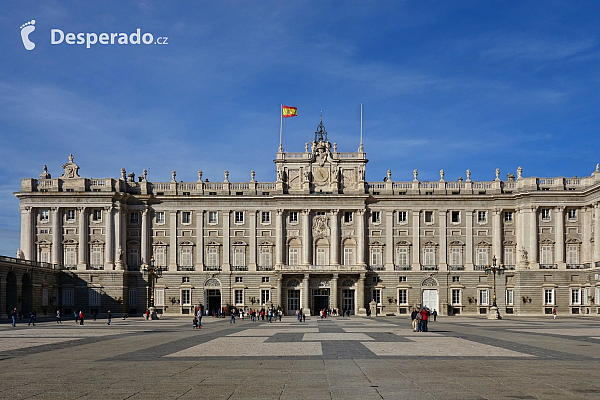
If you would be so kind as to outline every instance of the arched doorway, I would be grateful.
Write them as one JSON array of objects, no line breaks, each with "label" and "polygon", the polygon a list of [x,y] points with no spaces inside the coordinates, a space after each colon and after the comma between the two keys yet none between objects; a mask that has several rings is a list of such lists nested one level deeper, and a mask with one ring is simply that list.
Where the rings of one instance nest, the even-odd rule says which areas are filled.
[{"label": "arched doorway", "polygon": [[299,279],[293,278],[287,281],[286,288],[287,291],[286,296],[287,300],[286,307],[286,315],[295,315],[296,310],[300,310],[301,288],[301,284]]},{"label": "arched doorway", "polygon": [[221,294],[220,290],[221,284],[219,280],[214,278],[211,278],[206,281],[204,285],[205,305],[210,315],[214,312],[221,308]]},{"label": "arched doorway", "polygon": [[428,277],[422,282],[422,286],[421,307],[426,307],[431,310],[439,311],[438,282],[432,277]]},{"label": "arched doorway", "polygon": [[10,271],[7,276],[6,281],[7,286],[6,289],[6,313],[9,315],[13,308],[17,307],[17,279],[14,271]]},{"label": "arched doorway", "polygon": [[27,315],[32,309],[32,283],[31,274],[25,273],[22,278],[22,310],[24,315]]},{"label": "arched doorway", "polygon": [[356,297],[355,293],[356,291],[356,280],[349,278],[342,280],[340,285],[341,291],[341,313],[348,311],[350,315],[355,315]]}]

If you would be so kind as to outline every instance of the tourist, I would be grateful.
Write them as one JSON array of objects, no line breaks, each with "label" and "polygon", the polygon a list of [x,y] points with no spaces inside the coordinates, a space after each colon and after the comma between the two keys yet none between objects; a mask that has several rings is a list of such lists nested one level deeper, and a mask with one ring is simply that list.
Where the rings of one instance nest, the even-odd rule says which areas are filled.
[{"label": "tourist", "polygon": [[417,317],[418,313],[416,309],[417,308],[413,308],[411,315],[411,319],[413,330],[413,332],[416,332],[417,330],[418,321]]},{"label": "tourist", "polygon": [[302,312],[302,322],[305,322],[306,321],[306,317],[304,312]]},{"label": "tourist", "polygon": [[555,320],[557,316],[557,313],[556,308],[553,308],[552,313],[554,321]]},{"label": "tourist", "polygon": [[417,312],[416,318],[417,322],[417,332],[422,332],[423,325],[422,323],[422,319],[423,315],[422,314],[422,310],[418,311]]},{"label": "tourist", "polygon": [[110,325],[111,323],[111,312],[109,309],[107,312],[107,325]]},{"label": "tourist", "polygon": [[428,309],[426,308],[424,308],[422,314],[422,332],[428,332],[428,321],[430,313]]},{"label": "tourist", "polygon": [[84,325],[84,315],[82,310],[80,310],[79,315],[79,323],[80,325]]},{"label": "tourist", "polygon": [[235,309],[231,309],[230,312],[230,324],[236,322],[235,319]]},{"label": "tourist", "polygon": [[435,308],[433,311],[433,321],[435,322],[437,319],[437,314],[438,314]]},{"label": "tourist", "polygon": [[278,314],[279,322],[283,321],[282,320],[282,315],[283,313],[281,307],[278,311]]},{"label": "tourist", "polygon": [[200,309],[198,309],[197,316],[198,321],[197,324],[198,329],[201,329],[202,312],[202,310]]},{"label": "tourist", "polygon": [[16,326],[17,312],[17,308],[15,307],[11,312],[10,314],[12,322],[12,326],[14,327]]},{"label": "tourist", "polygon": [[74,316],[76,324],[77,325],[79,321],[79,314],[76,310],[74,312]]},{"label": "tourist", "polygon": [[62,324],[61,315],[61,309],[59,308],[56,312],[56,320],[57,324]]}]

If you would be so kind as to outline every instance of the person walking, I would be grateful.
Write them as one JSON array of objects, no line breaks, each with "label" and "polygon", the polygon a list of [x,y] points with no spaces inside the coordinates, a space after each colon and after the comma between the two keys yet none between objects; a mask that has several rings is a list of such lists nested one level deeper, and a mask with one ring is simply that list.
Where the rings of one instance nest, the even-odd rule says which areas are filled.
[{"label": "person walking", "polygon": [[416,309],[417,308],[413,308],[411,315],[411,320],[413,331],[414,332],[418,331],[417,330],[418,319],[417,318],[418,313]]},{"label": "person walking", "polygon": [[435,308],[433,311],[433,321],[435,322],[437,320],[437,316],[438,314]]},{"label": "person walking", "polygon": [[59,308],[56,312],[56,320],[57,324],[62,324],[61,313],[61,309]]},{"label": "person walking", "polygon": [[428,309],[424,309],[423,311],[422,320],[422,325],[423,323],[422,330],[424,332],[428,332],[428,321],[430,314],[429,310]]},{"label": "person walking", "polygon": [[75,309],[74,313],[74,317],[76,324],[76,326],[79,322],[79,314]]},{"label": "person walking", "polygon": [[12,322],[12,326],[14,327],[16,326],[17,312],[17,308],[15,307],[11,312],[10,314]]},{"label": "person walking", "polygon": [[30,326],[33,322],[33,326],[35,326],[34,312],[32,311],[29,312],[29,317],[28,326]]},{"label": "person walking", "polygon": [[79,321],[80,325],[84,325],[84,315],[82,310],[80,310],[79,315]]},{"label": "person walking", "polygon": [[107,312],[107,325],[110,325],[111,323],[111,312],[109,309]]},{"label": "person walking", "polygon": [[556,308],[553,308],[552,313],[554,321],[555,320],[557,316],[557,313]]},{"label": "person walking", "polygon": [[198,323],[198,327],[196,328],[201,329],[202,312],[202,311],[200,308],[197,313]]},{"label": "person walking", "polygon": [[235,323],[235,311],[236,310],[232,309],[230,311],[230,324],[233,323]]},{"label": "person walking", "polygon": [[306,320],[306,316],[304,312],[302,312],[302,322],[305,322]]}]

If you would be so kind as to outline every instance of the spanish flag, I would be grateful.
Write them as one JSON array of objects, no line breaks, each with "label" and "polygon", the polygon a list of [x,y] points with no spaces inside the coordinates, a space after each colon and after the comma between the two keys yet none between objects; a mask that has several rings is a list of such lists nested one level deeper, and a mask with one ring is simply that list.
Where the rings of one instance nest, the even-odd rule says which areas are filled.
[{"label": "spanish flag", "polygon": [[285,106],[282,105],[282,117],[285,118],[293,117],[297,116],[297,107],[293,107]]}]

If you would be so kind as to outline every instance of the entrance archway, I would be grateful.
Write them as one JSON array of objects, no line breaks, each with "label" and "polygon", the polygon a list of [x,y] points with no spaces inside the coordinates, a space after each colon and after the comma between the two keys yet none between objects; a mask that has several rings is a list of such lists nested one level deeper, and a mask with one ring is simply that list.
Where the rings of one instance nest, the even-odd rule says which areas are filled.
[{"label": "entrance archway", "polygon": [[423,280],[422,284],[421,307],[426,307],[431,310],[435,310],[439,311],[439,307],[438,284],[437,280],[431,276]]},{"label": "entrance archway", "polygon": [[6,281],[7,286],[6,289],[6,313],[9,314],[17,305],[17,279],[14,271],[10,271],[7,276]]},{"label": "entrance archway", "polygon": [[219,280],[215,278],[211,278],[206,281],[204,285],[205,291],[205,305],[210,315],[217,312],[221,307],[221,289],[220,291],[221,284]]},{"label": "entrance archway", "polygon": [[24,315],[27,315],[32,309],[32,296],[33,288],[31,274],[25,273],[22,278],[22,310]]}]

